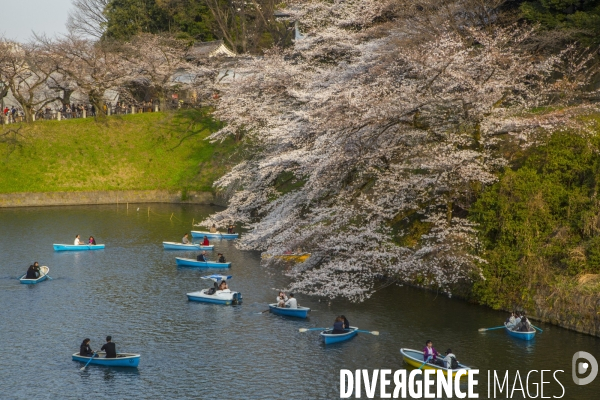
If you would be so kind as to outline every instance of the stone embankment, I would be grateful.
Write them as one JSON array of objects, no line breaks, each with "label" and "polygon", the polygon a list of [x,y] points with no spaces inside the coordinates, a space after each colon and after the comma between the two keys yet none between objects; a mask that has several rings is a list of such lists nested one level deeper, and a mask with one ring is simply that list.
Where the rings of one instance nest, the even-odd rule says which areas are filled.
[{"label": "stone embankment", "polygon": [[97,191],[63,192],[17,193],[10,193],[0,194],[0,208],[16,207],[54,206],[77,205],[112,204],[139,203],[182,203],[206,205],[215,205],[226,206],[226,200],[217,196],[210,192],[188,192],[161,190],[125,190],[123,191]]}]

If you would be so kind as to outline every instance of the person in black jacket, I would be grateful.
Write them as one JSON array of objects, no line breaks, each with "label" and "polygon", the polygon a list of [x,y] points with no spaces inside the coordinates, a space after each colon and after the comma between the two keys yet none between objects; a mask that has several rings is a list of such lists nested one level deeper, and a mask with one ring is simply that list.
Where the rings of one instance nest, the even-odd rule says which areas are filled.
[{"label": "person in black jacket", "polygon": [[205,262],[209,260],[206,259],[206,251],[202,251],[202,253],[197,256],[197,261]]},{"label": "person in black jacket", "polygon": [[226,261],[224,255],[222,253],[218,253],[218,262],[221,263],[226,263]]},{"label": "person in black jacket", "polygon": [[112,338],[110,335],[106,337],[106,343],[100,349],[106,352],[106,358],[116,358],[116,347],[115,343],[111,342]]},{"label": "person in black jacket", "polygon": [[80,347],[80,353],[79,351],[80,356],[91,357],[94,355],[94,351],[91,348],[89,344],[90,343],[90,339],[89,338],[85,338],[81,344]]},{"label": "person in black jacket", "polygon": [[27,270],[25,279],[37,279],[37,277],[35,273],[35,269],[33,264],[29,266],[29,267]]},{"label": "person in black jacket", "polygon": [[344,315],[342,315],[339,317],[343,319],[343,328],[346,329],[350,329],[350,325],[349,322]]}]

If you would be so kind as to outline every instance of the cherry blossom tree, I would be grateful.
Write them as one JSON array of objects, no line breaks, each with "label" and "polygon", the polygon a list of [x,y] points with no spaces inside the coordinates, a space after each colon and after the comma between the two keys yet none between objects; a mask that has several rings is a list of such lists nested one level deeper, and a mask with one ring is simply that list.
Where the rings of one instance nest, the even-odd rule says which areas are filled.
[{"label": "cherry blossom tree", "polygon": [[17,43],[0,37],[0,79],[10,91],[14,98],[22,107],[27,122],[32,122],[36,112],[57,99],[56,94],[48,85],[49,77],[56,71],[56,67],[48,58],[42,49],[34,43]]},{"label": "cherry blossom tree", "polygon": [[[447,291],[457,282],[480,277],[477,238],[475,228],[466,218],[466,210],[479,191],[496,180],[495,173],[508,163],[500,150],[504,145],[529,145],[543,129],[553,129],[571,122],[561,113],[534,114],[526,111],[562,101],[554,72],[579,69],[564,67],[566,60],[580,68],[590,60],[569,56],[578,50],[570,47],[558,55],[543,58],[524,50],[523,44],[530,38],[533,30],[519,25],[469,24],[439,24],[434,36],[407,33],[406,24],[412,22],[397,16],[398,2],[373,0],[319,1],[289,1],[287,13],[300,22],[305,37],[288,49],[273,49],[263,57],[248,60],[238,68],[242,78],[222,92],[216,115],[228,124],[211,138],[217,140],[244,132],[255,153],[215,183],[217,188],[231,195],[229,207],[202,222],[206,225],[241,222],[251,230],[241,238],[240,247],[278,254],[298,248],[313,253],[307,261],[293,266],[286,271],[293,278],[289,288],[309,294],[364,300],[377,290],[381,278],[411,282]],[[569,89],[584,87],[582,74],[572,73]],[[407,241],[416,220],[424,229],[415,242]]]}]

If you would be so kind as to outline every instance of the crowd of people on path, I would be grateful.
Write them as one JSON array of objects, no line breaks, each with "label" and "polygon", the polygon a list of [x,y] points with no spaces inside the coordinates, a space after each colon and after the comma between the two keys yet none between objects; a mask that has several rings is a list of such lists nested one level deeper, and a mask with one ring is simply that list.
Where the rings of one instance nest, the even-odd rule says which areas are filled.
[{"label": "crowd of people on path", "polygon": [[510,316],[506,319],[506,327],[512,331],[521,332],[529,332],[534,331],[533,327],[524,313],[520,312],[512,312]]}]

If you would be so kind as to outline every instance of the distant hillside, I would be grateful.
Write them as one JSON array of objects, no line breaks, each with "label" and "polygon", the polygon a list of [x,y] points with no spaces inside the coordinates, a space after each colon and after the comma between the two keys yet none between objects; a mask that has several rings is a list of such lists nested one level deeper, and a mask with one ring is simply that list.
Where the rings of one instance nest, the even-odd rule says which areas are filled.
[{"label": "distant hillside", "polygon": [[206,111],[186,110],[174,114],[154,113],[109,117],[105,123],[99,123],[90,118],[65,121],[46,121],[20,125],[10,125],[0,130],[3,134],[0,140],[0,193],[103,190],[150,189],[198,190],[210,191],[214,180],[222,175],[228,168],[228,158],[234,149],[233,140],[214,145],[203,139],[219,128],[220,123],[211,118]]}]

